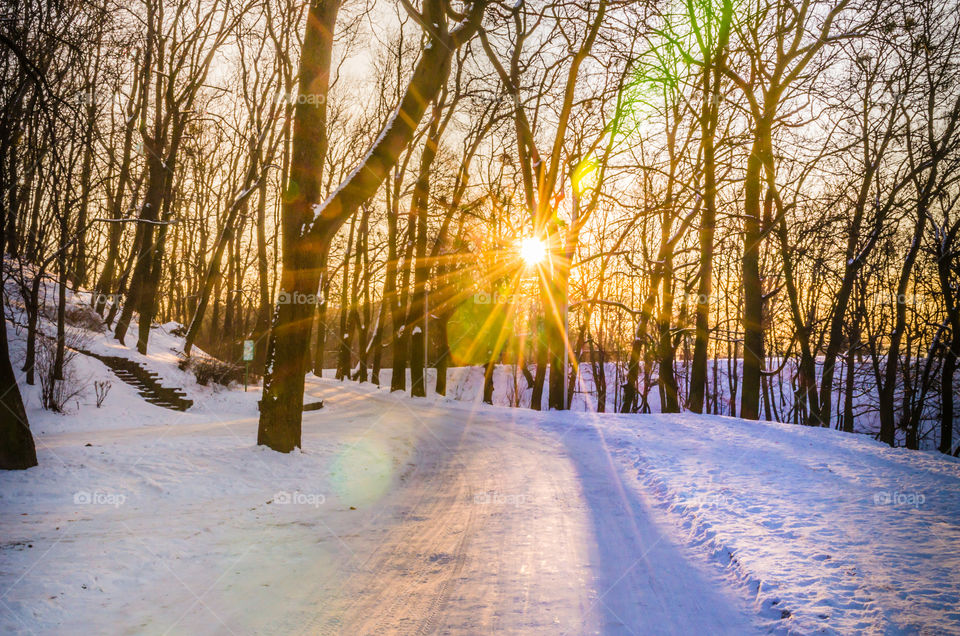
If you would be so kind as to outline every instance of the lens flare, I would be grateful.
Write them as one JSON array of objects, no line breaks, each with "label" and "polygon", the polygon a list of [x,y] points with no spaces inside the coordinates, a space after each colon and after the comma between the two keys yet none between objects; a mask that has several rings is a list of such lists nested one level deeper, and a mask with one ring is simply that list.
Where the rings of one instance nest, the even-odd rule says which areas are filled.
[{"label": "lens flare", "polygon": [[540,264],[546,259],[547,253],[547,247],[544,241],[535,237],[526,237],[520,240],[519,251],[520,257],[526,266],[531,267]]}]

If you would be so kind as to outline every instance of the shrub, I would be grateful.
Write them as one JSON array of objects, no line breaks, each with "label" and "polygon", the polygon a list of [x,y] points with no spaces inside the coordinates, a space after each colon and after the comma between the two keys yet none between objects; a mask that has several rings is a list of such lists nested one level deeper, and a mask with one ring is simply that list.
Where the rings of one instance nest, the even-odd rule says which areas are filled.
[{"label": "shrub", "polygon": [[62,368],[62,379],[56,378],[56,361],[57,343],[56,338],[38,337],[35,365],[41,388],[41,403],[44,409],[63,414],[68,403],[82,394],[87,385],[78,378],[74,369],[73,362],[78,353],[75,349],[83,347],[87,340],[80,331],[71,329],[66,331],[64,354]]},{"label": "shrub", "polygon": [[101,333],[106,330],[103,320],[90,306],[83,306],[68,306],[65,310],[65,322],[72,326],[94,332]]},{"label": "shrub", "polygon": [[245,366],[220,360],[212,357],[200,356],[195,356],[188,358],[182,358],[178,365],[180,369],[191,371],[200,385],[207,386],[211,381],[227,387],[231,382],[243,382]]},{"label": "shrub", "polygon": [[111,382],[105,380],[100,382],[99,380],[94,382],[94,386],[96,402],[96,407],[101,408],[104,401],[112,386]]}]

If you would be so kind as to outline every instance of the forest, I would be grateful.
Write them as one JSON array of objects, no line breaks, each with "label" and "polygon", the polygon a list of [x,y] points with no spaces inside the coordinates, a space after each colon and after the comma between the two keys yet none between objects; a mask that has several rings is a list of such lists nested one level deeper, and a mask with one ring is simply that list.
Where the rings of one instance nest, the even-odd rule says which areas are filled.
[{"label": "forest", "polygon": [[[449,370],[481,367],[485,402],[508,381],[515,408],[631,413],[704,413],[866,433],[886,444],[957,455],[960,330],[960,10],[951,0],[465,0],[308,0],[5,0],[0,21],[0,217],[5,323],[27,341],[24,362],[11,362],[6,329],[0,341],[3,464],[29,463],[32,444],[17,380],[41,385],[45,409],[60,410],[85,381],[70,369],[83,325],[101,321],[118,342],[147,355],[159,324],[183,338],[180,366],[225,384],[249,374],[262,385],[257,443],[286,453],[300,446],[305,375],[331,369],[342,382],[379,384],[417,396],[447,394]],[[68,307],[67,292],[85,297],[86,313]],[[252,341],[252,361],[244,361],[244,341]]]}]

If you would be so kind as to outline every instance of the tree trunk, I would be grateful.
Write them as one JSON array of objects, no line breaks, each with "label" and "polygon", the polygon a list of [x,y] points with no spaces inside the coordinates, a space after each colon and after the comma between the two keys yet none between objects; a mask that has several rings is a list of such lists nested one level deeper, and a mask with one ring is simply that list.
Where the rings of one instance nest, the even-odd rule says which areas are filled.
[{"label": "tree trunk", "polygon": [[348,288],[351,252],[352,254],[356,222],[356,217],[351,219],[349,234],[342,262],[342,273],[339,315],[339,327],[337,336],[338,350],[336,374],[336,380],[342,380],[349,376],[351,359],[350,333],[348,327],[348,305],[351,304]]},{"label": "tree trunk", "polygon": [[402,391],[406,389],[406,371],[409,361],[411,337],[410,328],[411,311],[410,306],[410,283],[415,240],[416,220],[412,215],[408,215],[406,248],[403,254],[395,296],[396,304],[397,320],[400,326],[396,332],[393,350],[392,390]]},{"label": "tree trunk", "polygon": [[445,314],[438,316],[435,325],[435,331],[437,339],[437,352],[436,367],[437,373],[435,391],[437,395],[445,396],[447,388],[447,371],[450,353],[447,329],[447,325],[449,317]]},{"label": "tree trunk", "polygon": [[548,358],[548,347],[545,336],[543,332],[543,324],[541,324],[541,332],[537,340],[537,347],[536,370],[532,392],[530,408],[538,411],[542,409],[542,401],[543,389],[546,376],[546,370]]},{"label": "tree trunk", "polygon": [[740,418],[755,420],[759,418],[759,402],[761,378],[764,363],[762,314],[763,304],[763,293],[760,272],[760,246],[762,238],[760,223],[760,209],[762,160],[760,154],[766,145],[763,140],[769,139],[769,125],[762,119],[756,123],[756,138],[747,161],[744,189],[742,276],[744,300],[742,314],[742,324],[744,336],[743,367],[742,372]]},{"label": "tree trunk", "polygon": [[317,377],[321,377],[325,362],[325,354],[327,331],[327,324],[326,320],[328,307],[328,297],[329,287],[327,258],[325,257],[321,265],[320,284],[318,290],[319,295],[315,320],[316,324],[316,336],[313,357],[313,372]]},{"label": "tree trunk", "polygon": [[547,336],[549,363],[548,410],[565,410],[565,405],[563,397],[566,381],[566,370],[564,362],[565,355],[569,346],[566,325],[567,304],[565,287],[560,279],[563,273],[556,272],[545,280],[543,291],[545,298],[544,305],[547,310],[547,316],[545,322],[545,332]]},{"label": "tree trunk", "polygon": [[59,248],[57,254],[58,293],[57,310],[57,331],[56,350],[53,371],[53,380],[64,381],[65,337],[65,318],[66,302],[67,268],[68,230],[67,215],[69,208],[59,210]]},{"label": "tree trunk", "polygon": [[957,344],[957,334],[951,334],[952,343],[945,353],[941,374],[941,382],[940,395],[941,399],[940,426],[940,441],[939,450],[943,453],[951,455],[953,445],[954,407],[955,396],[954,378],[960,356],[960,348]]},{"label": "tree trunk", "polygon": [[[945,348],[941,373],[940,401],[941,405],[940,420],[940,451],[948,455],[952,454],[955,399],[954,376],[960,362],[960,302],[951,283],[951,266],[955,267],[956,247],[945,240],[938,245],[937,257],[938,276],[950,327],[950,343]],[[953,230],[954,236],[960,226],[959,220]],[[944,239],[952,235],[945,231],[943,235]]]},{"label": "tree trunk", "polygon": [[426,382],[424,369],[426,362],[426,339],[427,320],[426,289],[431,267],[427,255],[427,219],[430,185],[430,175],[438,147],[440,130],[440,108],[435,106],[424,147],[421,155],[418,176],[414,189],[411,205],[411,213],[416,219],[414,290],[410,322],[413,327],[410,340],[411,396],[426,397]]},{"label": "tree trunk", "polygon": [[[7,337],[6,317],[0,327],[0,386],[4,387],[0,395],[0,469],[8,470],[26,469],[37,465],[37,458],[33,439],[17,382],[16,376],[10,361]],[[6,306],[4,289],[0,285],[0,312],[4,312]]]},{"label": "tree trunk", "polygon": [[254,335],[255,347],[254,369],[263,370],[266,353],[266,345],[270,324],[270,313],[271,305],[269,280],[269,266],[267,252],[266,223],[266,212],[267,178],[260,181],[256,229],[259,300],[256,324]]},{"label": "tree trunk", "polygon": [[719,99],[719,85],[711,85],[711,68],[705,64],[704,77],[704,105],[701,117],[704,181],[703,208],[699,235],[700,259],[695,316],[694,354],[691,363],[691,373],[687,407],[694,413],[703,413],[707,378],[707,364],[709,340],[709,316],[712,288],[714,238],[716,225],[716,197],[717,193],[714,136],[716,116],[713,106]]},{"label": "tree trunk", "polygon": [[[879,389],[879,411],[881,423],[880,441],[891,446],[895,445],[896,416],[895,397],[900,347],[906,324],[906,306],[904,301],[914,263],[919,252],[922,234],[927,216],[922,210],[918,210],[914,228],[913,239],[901,270],[896,293],[896,297],[892,300],[895,307],[895,323],[890,338],[883,375],[883,382]],[[822,385],[821,394],[825,390]]]},{"label": "tree trunk", "polygon": [[847,360],[845,384],[844,411],[842,426],[843,431],[851,433],[854,432],[853,397],[853,393],[855,386],[856,366],[855,357],[855,353],[858,342],[858,333],[857,324],[851,326],[849,338],[850,340],[847,355]]},{"label": "tree trunk", "polygon": [[[341,0],[314,0],[309,9],[302,47],[299,76],[299,94],[317,98],[297,101],[295,109],[291,162],[281,218],[282,242],[282,264],[279,294],[312,294],[319,288],[320,264],[329,247],[329,239],[318,241],[303,238],[304,229],[315,217],[313,207],[321,202],[322,168],[327,145],[326,108],[335,25]],[[267,351],[266,368],[257,443],[281,452],[289,452],[300,446],[304,380],[309,361],[309,348],[303,345],[309,341],[315,308],[310,304],[289,302],[277,305]]]},{"label": "tree trunk", "polygon": [[[316,136],[324,123],[306,110],[315,106],[298,102],[293,141],[294,158],[290,176],[291,184],[283,215],[284,247],[280,290],[292,293],[313,293],[318,287],[322,255],[327,252],[333,236],[358,207],[373,196],[410,142],[429,102],[436,97],[448,77],[453,50],[476,31],[485,5],[479,2],[452,35],[432,31],[394,117],[387,125],[361,164],[327,201],[321,205],[315,158]],[[257,442],[279,451],[288,452],[300,446],[304,375],[309,363],[309,348],[303,346],[312,331],[312,308],[292,303],[278,307],[271,336]],[[300,72],[301,94],[314,93],[320,77],[325,88],[328,84],[333,31],[339,0],[318,0],[311,8],[304,40]],[[437,21],[444,20],[439,2],[430,2],[431,13]]]}]

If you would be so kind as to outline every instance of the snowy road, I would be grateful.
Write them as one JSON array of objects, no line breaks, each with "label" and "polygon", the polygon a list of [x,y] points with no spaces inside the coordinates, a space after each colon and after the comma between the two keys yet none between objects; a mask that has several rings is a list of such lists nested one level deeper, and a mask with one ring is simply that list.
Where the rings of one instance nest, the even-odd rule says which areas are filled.
[{"label": "snowy road", "polygon": [[745,634],[753,630],[741,603],[706,569],[691,564],[654,522],[628,486],[622,484],[606,452],[581,448],[571,453],[561,440],[509,420],[508,412],[429,405],[379,394],[352,393],[349,388],[316,387],[312,392],[328,401],[318,424],[344,410],[361,421],[400,423],[423,433],[398,487],[371,509],[362,525],[379,539],[341,537],[351,556],[333,569],[319,596],[319,607],[297,614],[277,626],[277,633],[519,633],[690,634],[699,632]]}]

